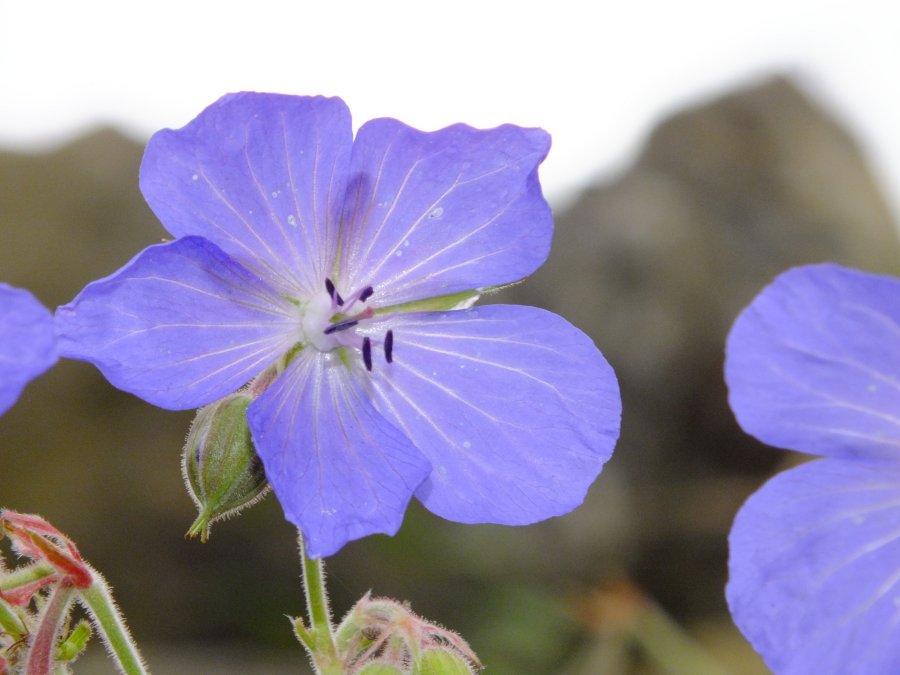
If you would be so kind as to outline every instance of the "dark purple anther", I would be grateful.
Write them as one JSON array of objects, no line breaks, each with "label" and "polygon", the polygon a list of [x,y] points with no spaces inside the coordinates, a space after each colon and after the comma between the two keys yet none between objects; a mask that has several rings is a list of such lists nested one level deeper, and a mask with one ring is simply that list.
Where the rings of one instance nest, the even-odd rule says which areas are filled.
[{"label": "dark purple anther", "polygon": [[359,297],[359,300],[363,302],[367,301],[373,294],[374,290],[372,286],[368,286],[364,288]]},{"label": "dark purple anther", "polygon": [[384,345],[384,353],[387,363],[392,363],[393,337],[393,330],[388,330],[385,336]]},{"label": "dark purple anther", "polygon": [[343,306],[344,300],[337,291],[333,283],[329,278],[325,278],[325,285],[326,291],[335,303],[339,306]]},{"label": "dark purple anther", "polygon": [[365,337],[363,341],[362,351],[363,359],[365,366],[368,371],[372,371],[371,341],[369,337]]},{"label": "dark purple anther", "polygon": [[352,319],[347,319],[333,324],[323,330],[324,334],[328,335],[351,328],[357,325],[359,321]]}]

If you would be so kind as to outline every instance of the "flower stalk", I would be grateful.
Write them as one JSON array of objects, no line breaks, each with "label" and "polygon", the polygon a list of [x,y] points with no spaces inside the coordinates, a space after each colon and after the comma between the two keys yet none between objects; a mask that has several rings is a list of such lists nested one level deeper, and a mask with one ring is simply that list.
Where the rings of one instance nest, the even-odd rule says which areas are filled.
[{"label": "flower stalk", "polygon": [[341,675],[344,671],[342,660],[338,654],[331,622],[330,609],[324,578],[324,562],[320,559],[312,559],[307,556],[302,532],[298,536],[300,554],[302,565],[302,582],[306,602],[309,625],[304,625],[303,618],[296,618],[293,622],[296,635],[308,652],[318,675]]},{"label": "flower stalk", "polygon": [[94,625],[122,672],[128,675],[146,675],[148,672],[136,644],[133,639],[103,577],[91,568],[93,573],[93,584],[80,592],[80,599],[87,608],[94,620]]}]

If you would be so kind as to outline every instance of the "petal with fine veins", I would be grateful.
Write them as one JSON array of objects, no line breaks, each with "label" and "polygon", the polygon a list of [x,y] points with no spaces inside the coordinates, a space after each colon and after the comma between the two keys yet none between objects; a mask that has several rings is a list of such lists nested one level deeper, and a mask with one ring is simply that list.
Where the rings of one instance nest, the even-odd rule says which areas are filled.
[{"label": "petal with fine veins", "polygon": [[307,348],[301,352],[263,395],[248,408],[248,419],[257,451],[264,464],[267,477],[288,519],[302,530],[309,555],[316,558],[333,554],[349,541],[375,533],[394,534],[400,526],[407,505],[414,491],[430,471],[430,463],[401,433],[375,410],[350,371],[335,352],[326,354]]},{"label": "petal with fine veins", "polygon": [[506,125],[488,130],[478,130],[459,124],[431,133],[421,132],[389,118],[367,122],[359,131],[354,146],[341,242],[340,279],[345,288],[358,289],[373,285],[379,307],[516,281],[532,273],[547,257],[552,231],[552,215],[538,184],[537,171],[551,144],[545,131]]},{"label": "petal with fine veins", "polygon": [[243,92],[226,96],[214,103],[182,129],[159,131],[148,143],[140,173],[141,191],[164,226],[175,236],[203,235],[238,261],[280,289],[308,295],[321,289],[322,281],[332,268],[337,249],[340,211],[345,192],[352,137],[350,114],[345,104],[338,98],[301,97]]},{"label": "petal with fine veins", "polygon": [[58,309],[56,319],[61,355],[94,363],[113,385],[166,409],[187,409],[202,406],[240,388],[291,347],[297,338],[298,320],[294,306],[277,295],[274,290],[211,243],[199,237],[189,237],[148,248],[113,275],[90,284],[71,303]]},{"label": "petal with fine veins", "polygon": [[430,477],[415,494],[433,513],[458,522],[490,522],[513,525],[526,524],[571,511],[583,501],[587,490],[611,454],[619,432],[620,400],[615,374],[589,338],[557,315],[531,307],[494,305],[462,311],[394,315],[367,328],[376,337],[393,330],[392,364],[386,363],[376,348],[370,387],[377,409],[414,442],[435,466]]},{"label": "petal with fine veins", "polygon": [[57,354],[51,313],[27,291],[0,283],[0,415],[9,409],[15,402],[28,382],[45,371],[57,361]]},{"label": "petal with fine veins", "polygon": [[780,675],[862,675],[895,673],[900,660],[900,467],[828,458],[811,462],[777,475],[749,498],[738,514],[730,536],[730,577],[726,594],[734,620],[772,670]]},{"label": "petal with fine veins", "polygon": [[900,455],[900,280],[827,264],[797,268],[784,273],[758,295],[737,319],[727,340],[725,369],[731,405],[742,428],[767,444],[826,456],[894,459]]}]

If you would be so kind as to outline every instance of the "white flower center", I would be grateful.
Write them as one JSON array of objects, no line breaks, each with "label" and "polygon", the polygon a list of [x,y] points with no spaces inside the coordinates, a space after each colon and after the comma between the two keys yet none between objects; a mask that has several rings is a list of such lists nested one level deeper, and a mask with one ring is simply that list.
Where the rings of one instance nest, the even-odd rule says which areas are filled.
[{"label": "white flower center", "polygon": [[324,291],[312,297],[302,308],[301,328],[302,334],[302,341],[323,352],[331,351],[341,345],[337,333],[328,334],[324,331],[332,324],[332,318],[335,313],[334,303],[328,293]]},{"label": "white flower center", "polygon": [[318,293],[300,306],[301,322],[301,345],[310,346],[321,352],[330,352],[340,347],[357,349],[361,355],[366,369],[372,371],[372,345],[381,345],[386,363],[391,363],[393,358],[393,331],[389,330],[380,338],[359,334],[356,329],[357,325],[374,315],[374,309],[366,304],[374,292],[371,286],[366,287],[343,299],[330,279],[325,279],[325,291]]}]

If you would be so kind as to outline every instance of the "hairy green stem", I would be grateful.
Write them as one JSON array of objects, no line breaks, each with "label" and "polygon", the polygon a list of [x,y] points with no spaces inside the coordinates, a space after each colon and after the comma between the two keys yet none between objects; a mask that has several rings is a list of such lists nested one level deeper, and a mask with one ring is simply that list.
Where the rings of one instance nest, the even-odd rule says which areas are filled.
[{"label": "hairy green stem", "polygon": [[80,599],[85,604],[94,620],[95,627],[106,644],[122,672],[126,675],[147,675],[148,671],[117,607],[112,597],[107,584],[100,574],[91,568],[93,583],[89,588],[80,591]]},{"label": "hairy green stem", "polygon": [[306,601],[309,624],[304,631],[297,625],[298,636],[309,652],[318,675],[342,675],[344,671],[336,646],[331,622],[329,602],[324,582],[324,566],[321,559],[311,560],[306,554],[302,533],[299,537],[299,547],[302,564],[302,581]]}]

